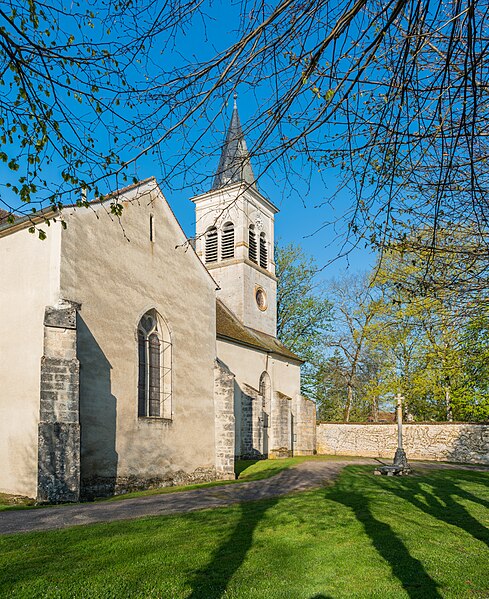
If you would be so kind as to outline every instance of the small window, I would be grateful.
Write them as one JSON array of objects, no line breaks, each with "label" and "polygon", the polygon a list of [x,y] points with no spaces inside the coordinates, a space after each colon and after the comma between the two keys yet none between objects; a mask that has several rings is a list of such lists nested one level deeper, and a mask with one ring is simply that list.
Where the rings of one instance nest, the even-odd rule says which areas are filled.
[{"label": "small window", "polygon": [[256,235],[254,225],[250,225],[249,230],[249,259],[254,262],[258,264],[257,247]]},{"label": "small window", "polygon": [[266,311],[268,306],[266,293],[265,292],[262,287],[258,287],[255,292],[255,298],[258,308],[262,311]]},{"label": "small window", "polygon": [[205,238],[205,262],[208,263],[217,262],[218,258],[218,233],[216,227],[212,227],[207,230]]},{"label": "small window", "polygon": [[171,341],[169,329],[155,310],[150,310],[141,319],[138,326],[138,416],[171,419],[172,415],[172,386]]},{"label": "small window", "polygon": [[150,241],[153,242],[154,242],[155,237],[154,236],[154,216],[152,215],[150,215],[149,231]]},{"label": "small window", "polygon": [[221,244],[221,259],[224,260],[234,257],[234,224],[228,221],[223,227],[222,231]]},{"label": "small window", "polygon": [[267,269],[268,265],[268,261],[267,244],[265,236],[265,233],[262,232],[260,236],[260,266],[265,269]]}]

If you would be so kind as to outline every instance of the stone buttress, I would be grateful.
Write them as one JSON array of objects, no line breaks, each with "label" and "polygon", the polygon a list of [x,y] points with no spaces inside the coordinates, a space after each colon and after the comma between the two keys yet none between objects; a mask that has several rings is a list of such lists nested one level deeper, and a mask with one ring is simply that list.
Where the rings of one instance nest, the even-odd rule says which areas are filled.
[{"label": "stone buttress", "polygon": [[80,430],[79,407],[79,363],[76,352],[77,330],[76,316],[80,305],[64,301],[55,306],[46,308],[44,320],[44,354],[41,360],[40,411],[38,434],[38,482],[37,497],[38,501],[53,503],[78,501],[80,496]]},{"label": "stone buttress", "polygon": [[235,429],[234,402],[234,393],[235,375],[226,367],[224,363],[217,359],[214,368],[214,379],[215,431],[216,471],[217,477],[221,479],[234,479]]}]

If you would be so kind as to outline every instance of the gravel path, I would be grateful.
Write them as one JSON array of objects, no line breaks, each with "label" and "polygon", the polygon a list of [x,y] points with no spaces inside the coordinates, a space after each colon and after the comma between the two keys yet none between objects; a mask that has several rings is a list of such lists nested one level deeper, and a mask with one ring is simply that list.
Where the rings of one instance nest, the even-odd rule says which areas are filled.
[{"label": "gravel path", "polygon": [[[220,507],[242,502],[264,499],[312,489],[322,486],[334,479],[343,467],[350,464],[370,464],[374,467],[380,463],[372,458],[358,459],[339,458],[333,461],[307,461],[288,469],[269,479],[158,495],[154,495],[112,502],[102,502],[78,504],[27,510],[16,510],[0,512],[0,534],[59,529],[71,526],[138,518],[147,516],[168,515],[188,512],[203,509]],[[475,469],[468,467],[445,464],[420,462],[414,465],[426,468],[454,468]]]}]

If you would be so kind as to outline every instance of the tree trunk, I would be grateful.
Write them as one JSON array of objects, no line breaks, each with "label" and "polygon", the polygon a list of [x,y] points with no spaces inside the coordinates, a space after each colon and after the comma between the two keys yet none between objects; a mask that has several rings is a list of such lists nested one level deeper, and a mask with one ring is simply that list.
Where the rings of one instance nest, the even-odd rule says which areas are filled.
[{"label": "tree trunk", "polygon": [[372,404],[372,416],[373,422],[378,422],[378,410],[379,400],[378,396],[374,396]]},{"label": "tree trunk", "polygon": [[451,402],[451,398],[450,387],[449,388],[448,386],[444,388],[445,394],[446,413],[446,417],[447,421],[453,421],[453,411]]},{"label": "tree trunk", "polygon": [[344,422],[349,422],[351,408],[353,397],[353,387],[351,383],[348,383],[347,386],[348,391],[347,400],[344,410]]}]

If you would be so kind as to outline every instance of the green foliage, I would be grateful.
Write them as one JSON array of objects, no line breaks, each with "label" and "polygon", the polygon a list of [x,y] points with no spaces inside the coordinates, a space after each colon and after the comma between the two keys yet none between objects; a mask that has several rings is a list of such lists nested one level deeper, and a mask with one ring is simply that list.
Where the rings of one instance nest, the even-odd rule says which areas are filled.
[{"label": "green foliage", "polygon": [[343,414],[346,395],[346,389],[345,384],[347,368],[346,362],[337,349],[333,355],[324,360],[317,372],[318,381],[317,408],[317,419],[320,421],[341,421],[343,418]]},{"label": "green foliage", "polygon": [[[382,393],[391,396],[401,391],[405,398],[405,410],[416,420],[484,420],[489,417],[487,375],[488,342],[487,331],[488,313],[484,294],[480,294],[480,302],[467,306],[464,291],[450,286],[449,281],[461,271],[463,265],[453,246],[457,238],[453,231],[444,236],[439,230],[439,242],[445,250],[442,255],[434,255],[429,247],[430,231],[416,234],[385,252],[381,263],[376,269],[376,288],[380,298],[379,307],[369,343],[385,356],[382,368]],[[436,280],[436,289],[431,283]]]},{"label": "green foliage", "polygon": [[454,416],[456,420],[479,421],[489,421],[489,315],[483,314],[469,320],[461,335],[462,371],[460,384],[454,394]]},{"label": "green foliage", "polygon": [[332,305],[326,297],[325,292],[317,278],[317,267],[313,258],[306,255],[300,246],[290,244],[284,247],[277,244],[275,249],[276,274],[278,279],[277,290],[277,336],[284,344],[301,358],[306,361],[301,370],[302,378],[302,392],[313,399],[317,398],[317,371],[323,359],[325,335],[330,328]]},{"label": "green foliage", "polygon": [[385,249],[370,278],[344,277],[331,283],[331,296],[335,305],[333,332],[329,336],[329,345],[333,351],[319,370],[321,390],[318,413],[320,418],[326,420],[340,420],[341,405],[346,406],[342,418],[358,420],[375,419],[379,409],[392,409],[392,400],[399,391],[404,397],[405,416],[416,421],[441,421],[446,420],[489,421],[489,300],[487,289],[477,288],[477,293],[467,295],[466,288],[451,283],[459,280],[461,271],[474,267],[474,259],[470,253],[464,257],[460,254],[458,243],[465,233],[453,227],[449,230],[437,230],[438,244],[435,252],[432,246],[433,230],[414,231],[402,241]]}]

